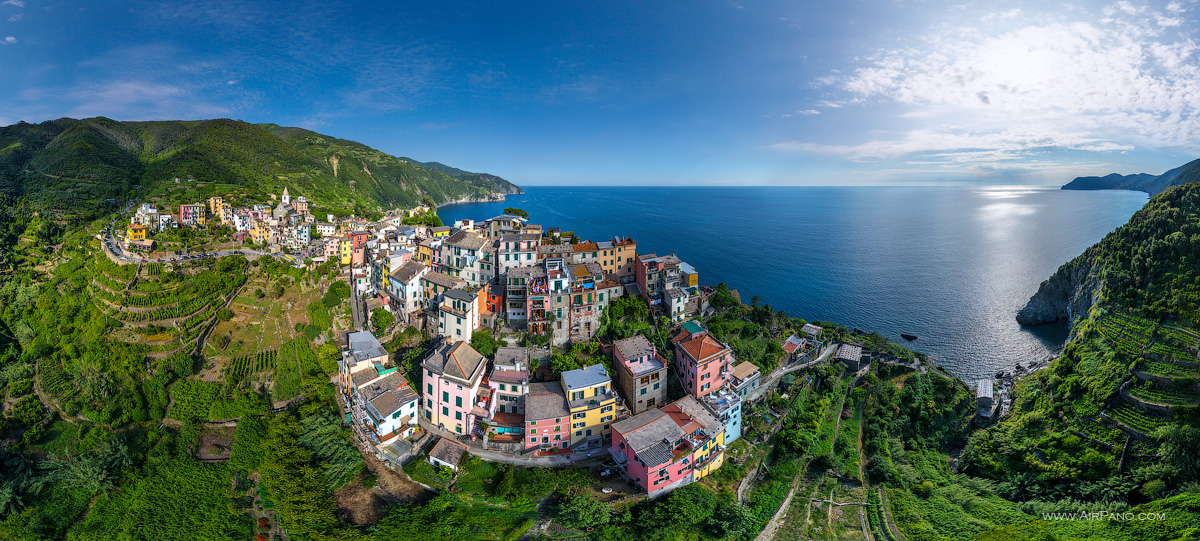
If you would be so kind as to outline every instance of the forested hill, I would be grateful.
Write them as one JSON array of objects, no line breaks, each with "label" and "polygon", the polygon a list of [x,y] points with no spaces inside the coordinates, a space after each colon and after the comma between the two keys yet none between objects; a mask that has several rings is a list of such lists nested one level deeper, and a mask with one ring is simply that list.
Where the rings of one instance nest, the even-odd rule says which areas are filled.
[{"label": "forested hill", "polygon": [[1014,500],[1047,502],[1036,509],[1136,504],[1194,492],[1200,477],[1200,328],[1200,183],[1192,182],[1166,189],[1133,215],[1129,222],[1064,266],[1040,288],[1017,318],[1023,323],[1031,324],[1066,319],[1071,326],[1070,339],[1057,359],[1016,386],[1011,414],[997,426],[974,434],[959,464],[964,472],[996,479],[1001,496]]},{"label": "forested hill", "polygon": [[151,194],[176,178],[239,186],[246,195],[277,193],[286,187],[324,207],[356,208],[412,206],[429,196],[437,203],[467,199],[491,199],[503,194],[522,193],[519,187],[492,175],[459,176],[401,159],[352,141],[326,136],[308,130],[230,120],[122,122],[101,117],[79,120],[65,118],[36,124],[20,123],[0,128],[0,194],[28,203],[30,208],[58,216],[87,218],[103,210],[107,198],[123,199],[138,184]]},{"label": "forested hill", "polygon": [[1085,177],[1077,177],[1061,188],[1065,190],[1085,190],[1122,189],[1146,192],[1153,196],[1170,187],[1180,185],[1200,179],[1200,160],[1196,160],[1160,175],[1154,175],[1145,173],[1126,175],[1122,175],[1115,173],[1100,177],[1093,176]]}]

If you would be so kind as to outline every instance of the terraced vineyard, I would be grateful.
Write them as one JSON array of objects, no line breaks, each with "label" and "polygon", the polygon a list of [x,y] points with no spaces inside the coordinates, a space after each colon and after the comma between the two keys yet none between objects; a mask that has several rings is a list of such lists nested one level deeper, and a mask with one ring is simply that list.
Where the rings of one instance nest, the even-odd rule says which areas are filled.
[{"label": "terraced vineyard", "polygon": [[1163,420],[1149,416],[1136,408],[1128,404],[1123,403],[1118,406],[1108,411],[1108,416],[1126,426],[1147,434],[1153,431],[1164,424]]},{"label": "terraced vineyard", "polygon": [[1077,425],[1080,431],[1094,439],[1109,444],[1115,448],[1120,446],[1124,443],[1126,438],[1125,433],[1118,429],[1102,425],[1095,421],[1090,419],[1082,422]]},{"label": "terraced vineyard", "polygon": [[1145,401],[1158,404],[1178,405],[1185,404],[1195,404],[1198,398],[1197,394],[1191,391],[1145,385],[1139,385],[1132,387],[1129,391],[1130,395]]},{"label": "terraced vineyard", "polygon": [[1118,314],[1099,319],[1098,331],[1106,341],[1119,351],[1135,356],[1140,355],[1150,341],[1150,337],[1153,333],[1153,322],[1140,318]]},{"label": "terraced vineyard", "polygon": [[1172,363],[1159,361],[1147,360],[1143,360],[1139,368],[1148,373],[1161,376],[1173,378],[1189,378],[1200,377],[1200,368],[1192,367],[1187,367]]},{"label": "terraced vineyard", "polygon": [[266,350],[253,355],[238,357],[230,361],[226,366],[225,371],[226,381],[232,383],[239,381],[251,375],[262,372],[275,369],[278,355],[275,350]]},{"label": "terraced vineyard", "polygon": [[319,363],[308,341],[302,337],[298,337],[283,345],[278,355],[273,394],[274,401],[282,401],[290,399],[300,394],[305,373],[320,373]]}]

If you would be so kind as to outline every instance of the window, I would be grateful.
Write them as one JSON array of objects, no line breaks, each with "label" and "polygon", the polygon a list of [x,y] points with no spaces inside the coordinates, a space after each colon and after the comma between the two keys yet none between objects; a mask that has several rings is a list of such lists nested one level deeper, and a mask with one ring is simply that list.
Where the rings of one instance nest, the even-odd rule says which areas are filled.
[{"label": "window", "polygon": [[555,423],[561,423],[561,418],[556,418],[555,421]]},{"label": "window", "polygon": [[499,390],[503,391],[506,390],[506,384],[502,383],[500,384],[499,385]]},{"label": "window", "polygon": [[701,391],[706,391],[711,385],[711,383],[704,383],[700,388]]},{"label": "window", "polygon": [[654,390],[656,390],[660,388],[660,383],[655,383],[653,387]]},{"label": "window", "polygon": [[583,422],[577,422],[579,423],[574,423],[572,426],[572,428],[581,428],[585,426],[585,423]]},{"label": "window", "polygon": [[446,415],[447,416],[449,415],[448,408],[447,406],[443,406],[442,409],[442,415]]},{"label": "window", "polygon": [[[536,429],[530,429],[530,434],[536,434]],[[532,442],[532,439],[531,440]]]},{"label": "window", "polygon": [[462,398],[461,396],[457,396],[456,395],[455,400],[456,407],[462,407]]},{"label": "window", "polygon": [[432,400],[433,399],[427,399],[427,408],[432,408],[433,405]]},{"label": "window", "polygon": [[442,401],[444,402],[448,402],[449,400],[449,396],[448,391],[443,391]]},{"label": "window", "polygon": [[609,412],[613,410],[613,406],[609,405],[611,406],[606,406],[601,408],[600,413],[605,413]]},{"label": "window", "polygon": [[647,390],[647,388],[642,388],[639,394],[643,395],[646,394]]},{"label": "window", "polygon": [[576,431],[575,435],[578,436],[582,436],[582,431]]},{"label": "window", "polygon": [[561,435],[555,435],[554,440],[555,441],[561,441]]},{"label": "window", "polygon": [[462,420],[462,413],[461,411],[457,411],[456,410],[455,415],[456,420]]}]

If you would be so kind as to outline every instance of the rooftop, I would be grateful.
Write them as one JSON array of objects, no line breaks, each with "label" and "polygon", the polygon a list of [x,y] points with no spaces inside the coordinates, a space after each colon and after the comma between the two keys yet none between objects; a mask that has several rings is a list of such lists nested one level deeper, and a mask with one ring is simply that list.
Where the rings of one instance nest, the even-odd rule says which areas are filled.
[{"label": "rooftop", "polygon": [[683,438],[685,433],[670,415],[658,408],[652,408],[644,412],[613,424],[611,428],[625,439],[627,445],[649,467],[654,467],[671,461],[674,442]]},{"label": "rooftop", "polygon": [[486,364],[486,359],[466,342],[460,341],[456,342],[445,342],[437,346],[431,354],[421,364],[428,369],[443,375],[470,382],[474,380],[481,375]]},{"label": "rooftop", "polygon": [[802,332],[814,337],[818,334],[823,331],[823,328],[809,323],[806,323],[801,330]]},{"label": "rooftop", "polygon": [[846,360],[856,362],[860,361],[862,356],[862,347],[854,344],[842,344],[839,348],[835,356],[835,360]]},{"label": "rooftop", "polygon": [[562,372],[561,378],[568,392],[575,390],[588,388],[612,382],[609,376],[606,372],[603,364],[595,364],[578,369]]},{"label": "rooftop", "polygon": [[454,288],[466,283],[465,281],[459,278],[450,276],[439,272],[427,272],[421,279],[447,288]]},{"label": "rooftop", "polygon": [[529,349],[524,347],[498,347],[493,359],[496,365],[528,367],[531,355]]},{"label": "rooftop", "polygon": [[407,384],[398,389],[391,389],[381,394],[370,400],[370,405],[379,415],[381,420],[395,413],[405,404],[418,399],[418,396]]},{"label": "rooftop", "polygon": [[467,449],[466,445],[453,441],[442,436],[430,452],[429,456],[445,463],[456,466],[458,465]]},{"label": "rooftop", "polygon": [[569,413],[565,396],[561,385],[557,382],[545,382],[543,383],[531,383],[525,399],[527,421],[567,417]]},{"label": "rooftop", "polygon": [[743,361],[735,366],[734,369],[733,376],[738,379],[744,381],[759,372],[759,367],[749,361]]},{"label": "rooftop", "polygon": [[543,266],[528,266],[526,267],[519,267],[513,268],[508,271],[508,278],[531,278],[546,277],[546,272]]},{"label": "rooftop", "polygon": [[392,277],[402,283],[407,283],[426,269],[426,266],[421,263],[414,260],[409,260],[392,273]]},{"label": "rooftop", "polygon": [[388,354],[375,337],[368,331],[360,331],[349,334],[349,349],[356,362],[362,362],[379,357],[386,357]]},{"label": "rooftop", "polygon": [[688,395],[662,408],[664,412],[671,416],[686,434],[692,434],[698,429],[702,429],[708,437],[715,438],[724,428],[724,424],[695,397]]},{"label": "rooftop", "polygon": [[690,334],[685,337],[684,333],[676,337],[675,342],[677,348],[681,348],[689,357],[698,363],[702,363],[713,357],[728,351],[728,347],[706,332],[699,334]]}]

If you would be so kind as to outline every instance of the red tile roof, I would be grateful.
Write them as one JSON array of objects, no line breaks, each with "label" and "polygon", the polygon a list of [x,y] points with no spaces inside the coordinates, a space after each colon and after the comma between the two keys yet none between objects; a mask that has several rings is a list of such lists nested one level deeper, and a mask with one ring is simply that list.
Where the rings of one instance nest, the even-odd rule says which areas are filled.
[{"label": "red tile roof", "polygon": [[677,341],[676,346],[681,348],[694,360],[698,362],[703,362],[712,357],[728,350],[726,346],[707,333],[697,335],[693,335],[682,341]]}]

